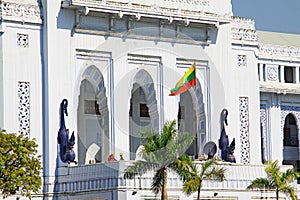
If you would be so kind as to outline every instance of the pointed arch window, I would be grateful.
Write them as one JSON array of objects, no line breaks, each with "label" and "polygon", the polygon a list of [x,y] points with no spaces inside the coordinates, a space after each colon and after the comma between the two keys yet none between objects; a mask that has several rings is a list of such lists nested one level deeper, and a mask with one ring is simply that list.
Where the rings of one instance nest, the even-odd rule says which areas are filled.
[{"label": "pointed arch window", "polygon": [[297,147],[298,145],[298,133],[296,125],[296,121],[293,115],[292,114],[288,114],[285,120],[284,133],[284,146],[288,146]]},{"label": "pointed arch window", "polygon": [[85,100],[84,103],[84,113],[87,114],[101,115],[100,111],[99,110],[99,106],[96,100]]},{"label": "pointed arch window", "polygon": [[140,117],[149,117],[147,118],[151,117],[149,115],[149,111],[147,105],[148,104],[140,104]]}]

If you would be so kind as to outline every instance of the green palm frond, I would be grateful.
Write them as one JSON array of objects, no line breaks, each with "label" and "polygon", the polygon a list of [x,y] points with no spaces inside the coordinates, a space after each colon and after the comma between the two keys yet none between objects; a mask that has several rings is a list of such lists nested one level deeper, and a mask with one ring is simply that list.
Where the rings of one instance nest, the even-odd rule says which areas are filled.
[{"label": "green palm frond", "polygon": [[266,171],[269,172],[273,172],[278,173],[280,171],[280,167],[278,163],[278,160],[276,160],[272,162],[269,162],[266,168]]},{"label": "green palm frond", "polygon": [[216,160],[214,159],[209,159],[209,160],[203,163],[201,167],[200,173],[200,177],[204,177],[208,175],[206,174],[211,167],[216,164]]},{"label": "green palm frond", "polygon": [[144,147],[144,153],[153,152],[160,148],[160,135],[154,131],[152,130],[146,130],[139,133],[141,137],[141,143]]},{"label": "green palm frond", "polygon": [[295,189],[289,185],[292,182],[297,178],[299,177],[299,173],[294,170],[295,169],[289,169],[284,172],[280,172],[280,167],[278,163],[278,161],[274,161],[270,163],[269,163],[265,170],[267,175],[267,178],[258,178],[252,181],[250,185],[246,188],[249,189],[273,189],[273,190],[282,192],[290,195],[293,200],[297,198]]},{"label": "green palm frond", "polygon": [[185,154],[186,150],[188,149],[195,139],[195,135],[194,137],[191,133],[187,132],[182,132],[184,133],[178,133],[177,137],[175,138],[174,143],[176,147],[176,154],[180,156],[181,155]]},{"label": "green palm frond", "polygon": [[205,179],[218,181],[222,182],[221,181],[225,180],[225,175],[226,169],[222,167],[212,167],[211,170],[207,171],[205,174]]},{"label": "green palm frond", "polygon": [[175,128],[176,122],[174,119],[173,121],[169,121],[164,124],[161,136],[161,147],[163,147],[167,145],[170,141],[172,141],[176,134],[176,130]]},{"label": "green palm frond", "polygon": [[191,172],[190,174],[192,164],[192,160],[189,156],[185,155],[183,155],[178,158],[177,158],[175,162],[171,163],[169,166],[170,169],[178,174],[184,181],[190,178],[191,176]]},{"label": "green palm frond", "polygon": [[280,192],[281,191],[284,193],[289,194],[292,199],[293,200],[297,200],[297,197],[295,189],[290,186],[285,185],[287,186],[280,188]]},{"label": "green palm frond", "polygon": [[151,152],[143,153],[142,158],[143,156],[143,159],[149,162],[153,162],[157,163],[162,167],[168,166],[169,165],[177,160],[177,156],[176,151],[172,150],[173,149],[168,146],[164,147],[166,148],[158,149],[157,151]]},{"label": "green palm frond", "polygon": [[258,178],[254,180],[253,180],[249,186],[248,185],[247,189],[275,189],[275,187],[271,184],[269,180],[265,178]]},{"label": "green palm frond", "polygon": [[151,162],[140,160],[138,161],[137,161],[132,165],[127,167],[124,173],[124,178],[127,179],[132,179],[137,175],[141,175],[146,173],[150,171],[158,169],[161,166],[157,163]]},{"label": "green palm frond", "polygon": [[160,192],[161,192],[163,185],[163,172],[164,174],[163,170],[165,169],[162,168],[158,170],[157,170],[153,178],[152,185],[151,183],[151,188],[155,195],[156,193],[156,195]]},{"label": "green palm frond", "polygon": [[[180,156],[184,155],[184,153],[188,148],[192,142],[193,142],[194,138],[191,134],[187,133],[182,134],[180,133],[170,141],[164,146],[160,148],[156,147],[155,148],[157,150],[153,151],[153,150],[149,151],[150,148],[146,147],[149,150],[145,150],[142,155],[143,159],[150,162],[155,162],[160,163],[161,167],[165,167],[175,162],[177,162],[177,160]],[[161,140],[161,138],[159,137],[152,137],[152,140]],[[152,142],[152,144],[156,144],[160,142]],[[154,150],[153,145],[151,148],[153,148]],[[151,140],[147,140],[148,142]]]},{"label": "green palm frond", "polygon": [[143,151],[148,152],[153,152],[157,150],[165,147],[169,142],[173,140],[176,134],[176,128],[175,130],[176,121],[174,120],[169,122],[168,123],[167,121],[163,127],[162,133],[160,134],[157,133],[152,130],[148,130],[140,132],[141,138],[142,138],[141,143],[144,146],[145,150]]},{"label": "green palm frond", "polygon": [[202,182],[206,180],[224,181],[225,177],[226,169],[222,167],[218,167],[217,161],[213,158],[209,160],[204,163],[203,162],[198,172],[197,166],[193,163],[190,167],[189,177],[184,183],[183,191],[188,195],[201,189],[202,187]]},{"label": "green palm frond", "polygon": [[189,195],[198,190],[199,187],[202,188],[202,183],[198,177],[196,177],[196,178],[188,180],[189,181],[184,182],[183,191],[185,194]]},{"label": "green palm frond", "polygon": [[142,160],[134,162],[133,166],[128,166],[124,174],[124,178],[132,179],[137,175],[141,175],[146,173],[150,171],[154,171],[153,181],[151,188],[153,193],[157,194],[161,192],[165,191],[166,183],[166,175],[167,175],[165,170],[169,169],[177,174],[184,180],[186,180],[191,177],[190,171],[193,167],[191,158],[190,158],[184,154],[193,141],[195,137],[188,133],[180,133],[176,134],[176,121],[174,120],[165,123],[161,134],[156,133],[155,131],[149,130],[144,131],[140,133],[141,137],[141,143],[144,147],[141,157],[142,157]]},{"label": "green palm frond", "polygon": [[288,169],[288,170],[282,173],[281,180],[282,181],[292,182],[293,180],[298,178],[299,177],[299,173],[297,172],[293,169]]}]

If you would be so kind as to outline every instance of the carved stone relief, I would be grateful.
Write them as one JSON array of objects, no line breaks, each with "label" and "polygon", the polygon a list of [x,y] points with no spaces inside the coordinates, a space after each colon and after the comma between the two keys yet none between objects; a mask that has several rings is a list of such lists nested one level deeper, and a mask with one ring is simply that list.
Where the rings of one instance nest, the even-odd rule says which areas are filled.
[{"label": "carved stone relief", "polygon": [[267,79],[269,81],[278,81],[278,66],[276,65],[266,65]]},{"label": "carved stone relief", "polygon": [[5,20],[19,21],[23,23],[26,22],[42,24],[40,13],[40,9],[38,3],[38,1],[28,1],[30,0],[25,1],[5,0],[4,0],[0,2],[0,9],[1,17]]},{"label": "carved stone relief", "polygon": [[300,59],[300,48],[284,46],[279,46],[271,45],[259,44],[259,55],[262,56],[275,57],[278,59],[286,59],[290,60],[292,58],[296,58]]},{"label": "carved stone relief", "polygon": [[258,38],[257,37],[257,33],[255,28],[255,24],[254,20],[242,18],[235,17],[233,18],[231,23],[232,25],[231,33],[232,31],[232,39],[237,40],[241,40],[245,41],[256,42]]},{"label": "carved stone relief", "polygon": [[240,29],[232,28],[232,39],[237,40],[254,41],[252,42],[257,41],[257,34],[255,30]]}]

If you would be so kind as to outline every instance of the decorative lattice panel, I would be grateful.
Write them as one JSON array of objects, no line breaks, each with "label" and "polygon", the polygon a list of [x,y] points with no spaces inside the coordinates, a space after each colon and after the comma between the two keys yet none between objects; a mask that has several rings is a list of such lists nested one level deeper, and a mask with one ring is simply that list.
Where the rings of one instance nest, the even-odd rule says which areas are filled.
[{"label": "decorative lattice panel", "polygon": [[245,55],[238,55],[237,58],[237,65],[240,67],[247,67],[247,56]]},{"label": "decorative lattice panel", "polygon": [[17,46],[24,48],[28,48],[29,46],[29,38],[28,34],[25,34],[17,33]]},{"label": "decorative lattice panel", "polygon": [[30,129],[30,83],[28,82],[18,82],[18,114],[19,132],[21,134],[28,135],[29,137]]},{"label": "decorative lattice panel", "polygon": [[240,121],[240,133],[241,151],[241,163],[246,164],[250,163],[249,142],[249,111],[248,106],[249,108],[249,102],[248,97],[240,97],[239,99],[239,103]]}]

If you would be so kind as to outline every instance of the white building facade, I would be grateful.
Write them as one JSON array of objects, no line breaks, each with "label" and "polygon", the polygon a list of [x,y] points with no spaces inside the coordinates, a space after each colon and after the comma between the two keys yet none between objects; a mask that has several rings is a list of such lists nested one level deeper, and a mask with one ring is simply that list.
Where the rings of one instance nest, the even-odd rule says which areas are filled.
[{"label": "white building facade", "polygon": [[[203,147],[207,142],[212,141],[218,144],[222,127],[221,114],[223,109],[229,110],[227,132],[230,141],[236,140],[235,156],[237,164],[223,164],[228,169],[227,180],[221,183],[208,182],[203,186],[202,199],[256,199],[274,197],[275,193],[268,191],[249,191],[245,188],[255,178],[265,176],[263,162],[273,160],[299,168],[299,135],[300,105],[299,94],[300,36],[286,34],[257,31],[253,20],[233,17],[231,1],[203,0],[134,0],[130,1],[120,0],[64,0],[60,1],[34,0],[6,0],[1,2],[1,48],[0,126],[11,132],[18,132],[37,139],[39,151],[43,156],[43,184],[42,193],[32,198],[60,199],[155,199],[150,189],[152,178],[151,174],[132,180],[123,180],[124,169],[137,157],[140,141],[138,132],[145,129],[161,130],[164,122],[176,119],[179,131],[188,131],[197,138],[187,151],[194,159],[203,154]],[[60,125],[60,104],[64,98],[68,100],[68,114],[65,118],[66,127],[75,133],[75,150],[77,164],[68,165],[60,160],[57,136]],[[169,92],[194,62],[196,69],[197,85],[179,96],[169,96]],[[195,199],[197,194],[187,196],[182,193],[182,183],[178,177],[171,175],[168,179],[168,192],[171,199]],[[124,161],[108,162],[107,160],[112,151],[118,161],[122,152]],[[281,198],[288,198],[282,193]]]}]

